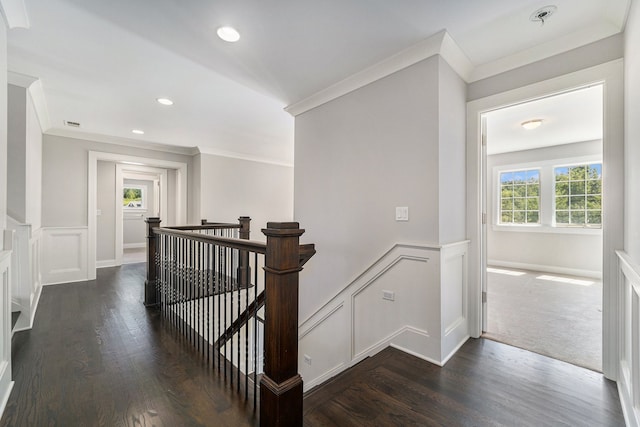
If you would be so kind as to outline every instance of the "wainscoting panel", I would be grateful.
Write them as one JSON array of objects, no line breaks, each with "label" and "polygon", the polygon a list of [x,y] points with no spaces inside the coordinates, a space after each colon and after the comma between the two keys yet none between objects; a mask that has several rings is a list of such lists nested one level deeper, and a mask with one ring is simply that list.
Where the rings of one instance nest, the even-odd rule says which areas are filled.
[{"label": "wainscoting panel", "polygon": [[620,308],[621,337],[620,356],[620,372],[618,378],[618,388],[627,426],[640,427],[640,266],[633,261],[624,251],[617,251],[618,259],[618,277],[619,295],[621,295]]},{"label": "wainscoting panel", "polygon": [[31,329],[42,287],[40,258],[41,250],[41,230],[32,231],[31,224],[20,224],[8,216],[8,227],[14,231],[12,251],[12,311],[19,311],[20,315],[13,329],[13,333],[24,330]]},{"label": "wainscoting panel", "polygon": [[0,252],[0,418],[4,410],[13,386],[11,370],[11,266],[11,255],[12,231],[6,229],[5,234],[5,250]]},{"label": "wainscoting panel", "polygon": [[391,346],[441,366],[468,339],[467,288],[466,253],[468,245],[466,241],[446,246],[410,244],[396,244],[365,271],[311,316],[302,322],[299,328],[299,371],[303,377],[305,390],[309,390],[369,356]]},{"label": "wainscoting panel", "polygon": [[88,232],[87,227],[70,227],[58,228],[48,227],[43,229],[43,251],[42,255],[43,271],[43,284],[45,285],[88,280],[88,258],[87,254],[88,238]]}]

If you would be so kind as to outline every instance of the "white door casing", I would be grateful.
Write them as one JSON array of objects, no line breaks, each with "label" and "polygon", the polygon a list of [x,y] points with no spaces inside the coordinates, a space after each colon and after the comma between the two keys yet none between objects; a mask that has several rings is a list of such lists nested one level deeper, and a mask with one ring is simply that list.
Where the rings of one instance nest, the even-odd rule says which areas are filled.
[{"label": "white door casing", "polygon": [[621,327],[618,315],[617,259],[616,250],[623,248],[624,171],[623,84],[623,60],[617,60],[555,78],[469,102],[467,106],[467,223],[468,237],[471,241],[469,252],[469,330],[471,336],[480,337],[483,328],[482,303],[483,278],[486,270],[486,242],[483,238],[482,216],[486,202],[485,187],[482,180],[484,156],[481,141],[481,116],[486,112],[595,84],[603,84],[603,128],[603,191],[606,195],[603,199],[603,373],[608,379],[617,380],[619,369],[619,332]]}]

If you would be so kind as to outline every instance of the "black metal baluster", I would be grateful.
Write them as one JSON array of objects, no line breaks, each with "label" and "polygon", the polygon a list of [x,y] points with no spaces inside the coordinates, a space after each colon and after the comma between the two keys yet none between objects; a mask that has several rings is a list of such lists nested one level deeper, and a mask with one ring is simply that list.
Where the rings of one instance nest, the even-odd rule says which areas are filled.
[{"label": "black metal baluster", "polygon": [[258,256],[257,251],[254,255],[254,310],[253,314],[254,324],[254,335],[253,354],[254,374],[253,393],[253,397],[254,409],[257,404],[257,374],[258,376],[257,367],[257,351],[258,329],[258,319],[257,321],[258,313],[257,299],[258,297]]}]

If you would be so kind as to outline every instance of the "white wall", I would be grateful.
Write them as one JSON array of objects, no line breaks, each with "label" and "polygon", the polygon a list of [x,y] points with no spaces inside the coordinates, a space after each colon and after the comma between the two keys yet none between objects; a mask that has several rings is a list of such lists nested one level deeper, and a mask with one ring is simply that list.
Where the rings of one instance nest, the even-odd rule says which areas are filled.
[{"label": "white wall", "polygon": [[625,199],[626,203],[625,216],[625,250],[636,262],[640,263],[640,170],[638,166],[640,162],[640,123],[640,53],[637,48],[640,44],[640,5],[634,1],[628,19],[625,35],[625,176]]},{"label": "white wall", "polygon": [[467,100],[474,100],[539,82],[618,59],[623,57],[624,49],[624,39],[622,34],[618,34],[572,50],[485,79],[474,82],[468,85],[467,94]]},{"label": "white wall", "polygon": [[[438,242],[438,184],[438,56],[428,59],[297,116],[295,124],[295,219],[307,230],[302,240],[316,243],[317,253],[301,274],[300,319],[304,319],[341,290],[397,242]],[[409,206],[409,222],[395,222],[395,207]]]},{"label": "white wall", "polygon": [[525,165],[535,162],[546,162],[560,159],[585,158],[589,157],[596,160],[602,161],[602,141],[591,141],[538,149],[492,155],[487,157],[487,212],[489,225],[487,231],[487,256],[490,263],[500,266],[507,266],[560,273],[593,276],[600,276],[602,267],[602,232],[590,230],[582,234],[575,233],[571,234],[564,233],[560,230],[549,229],[549,233],[509,231],[506,227],[495,227],[498,218],[496,195],[498,185],[494,167]]},{"label": "white wall", "polygon": [[4,232],[6,228],[7,200],[7,108],[7,29],[4,18],[0,15],[0,236],[4,237],[0,241],[0,417],[3,412],[12,387],[11,360],[11,315],[10,278],[10,266],[11,262],[9,253],[1,250],[8,249],[5,245]]},{"label": "white wall", "polygon": [[620,334],[622,338],[620,360],[620,371],[618,387],[620,391],[622,405],[628,426],[640,426],[640,420],[640,171],[638,167],[640,163],[640,82],[640,20],[640,4],[633,0],[628,17],[625,34],[625,71],[625,111],[624,115],[625,131],[625,215],[624,250],[627,261],[625,274],[620,274],[619,286],[621,286],[620,321],[624,325]]},{"label": "white wall", "polygon": [[[8,112],[7,103],[8,99],[7,68],[7,28],[4,19],[0,18],[0,232],[6,229],[7,199],[7,147],[7,122]],[[0,249],[4,249],[4,242],[0,242]],[[2,391],[0,388],[0,398]]]},{"label": "white wall", "polygon": [[[187,163],[189,169],[191,165],[192,156],[183,155],[164,152],[89,141],[49,135],[45,135],[43,141],[43,213],[42,221],[44,226],[53,227],[74,226],[87,226],[87,197],[88,151],[96,151]],[[189,188],[192,179],[191,172],[189,172],[188,183]]]},{"label": "white wall", "polygon": [[97,261],[106,261],[115,259],[115,223],[116,219],[115,212],[116,206],[115,193],[116,181],[115,162],[97,161],[97,209],[101,211],[97,217],[96,252]]},{"label": "white wall", "polygon": [[240,216],[251,216],[251,240],[266,240],[261,231],[268,221],[284,222],[291,221],[293,217],[293,168],[284,166],[205,154],[198,154],[193,164],[200,165],[201,189],[201,217],[211,221],[236,223]]},{"label": "white wall", "polygon": [[[366,356],[392,345],[436,363],[443,364],[468,337],[467,320],[467,294],[465,137],[466,85],[441,57],[434,56],[296,116],[295,130],[295,218],[307,232],[302,239],[316,244],[317,253],[300,275],[300,353],[309,355],[314,361],[310,367],[301,358],[299,365],[307,387],[327,379]],[[409,207],[409,221],[395,221],[395,207]],[[382,300],[383,290],[394,293],[395,301]]]},{"label": "white wall", "polygon": [[26,122],[27,118],[26,114],[27,110],[27,90],[22,87],[12,85],[8,85],[8,117],[7,140],[7,178],[8,182],[7,195],[7,214],[20,223],[26,223],[26,200],[27,194],[26,181],[27,177]]},{"label": "white wall", "polygon": [[439,86],[439,166],[439,242],[444,244],[460,241],[466,239],[466,167],[466,149],[465,144],[466,130],[466,104],[465,100],[466,84],[443,59],[439,58],[440,73]]}]

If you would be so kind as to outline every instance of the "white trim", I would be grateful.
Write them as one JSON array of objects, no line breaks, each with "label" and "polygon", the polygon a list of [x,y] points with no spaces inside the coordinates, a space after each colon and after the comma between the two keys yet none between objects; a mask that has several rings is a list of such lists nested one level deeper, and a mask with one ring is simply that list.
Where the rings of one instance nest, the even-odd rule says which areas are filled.
[{"label": "white trim", "polygon": [[483,210],[484,191],[481,178],[485,173],[482,166],[481,123],[482,113],[523,102],[571,90],[591,84],[604,84],[603,97],[604,111],[603,160],[603,192],[608,195],[603,199],[603,372],[606,377],[615,380],[619,370],[619,320],[617,316],[618,289],[615,285],[617,278],[615,249],[623,248],[623,217],[624,161],[623,152],[624,140],[622,120],[623,114],[623,72],[622,59],[610,62],[544,81],[469,102],[467,106],[467,228],[471,242],[469,264],[470,334],[474,337],[479,337],[482,327],[482,308],[481,297],[483,270],[481,261],[483,246],[481,218]]},{"label": "white trim", "polygon": [[126,243],[128,244],[123,244],[123,249],[131,249],[144,248],[146,247],[146,243]]},{"label": "white trim", "polygon": [[470,76],[473,66],[471,62],[464,53],[446,31],[442,30],[430,37],[400,52],[342,80],[304,99],[285,107],[285,110],[293,116],[296,116],[392,74],[435,55],[440,54],[447,63],[465,80]]},{"label": "white trim", "polygon": [[2,417],[10,396],[15,383],[15,381],[10,381],[0,401],[0,418]]},{"label": "white trim", "polygon": [[293,167],[293,163],[279,160],[263,158],[247,154],[236,153],[234,152],[216,149],[211,147],[206,147],[198,146],[197,148],[199,153],[203,154],[242,160],[287,167]]},{"label": "white trim", "polygon": [[194,147],[187,147],[163,144],[139,140],[137,139],[92,133],[70,128],[68,129],[50,127],[43,130],[43,134],[90,141],[124,146],[129,148],[133,147],[147,150],[191,156],[197,154],[198,150]]},{"label": "white trim", "polygon": [[96,268],[98,269],[102,268],[113,267],[121,265],[123,263],[118,263],[116,259],[111,259],[113,260],[101,260],[96,262]]},{"label": "white trim", "polygon": [[[175,169],[177,182],[176,189],[176,224],[182,224],[186,221],[187,215],[187,187],[188,167],[186,163],[111,153],[94,151],[89,151],[88,156],[88,201],[87,205],[88,217],[88,280],[92,280],[96,279],[97,227],[96,213],[97,201],[97,160],[117,162],[128,162],[143,163],[145,167],[171,169]],[[116,230],[116,239],[123,233]],[[126,165],[127,169],[134,166],[135,165]]]},{"label": "white trim", "polygon": [[559,266],[554,266],[525,263],[496,260],[488,260],[487,262],[489,266],[501,267],[508,268],[559,274],[598,279],[602,279],[602,272],[598,270],[588,270],[567,268]]},{"label": "white trim", "polygon": [[51,122],[43,87],[42,82],[39,78],[12,71],[7,72],[8,83],[17,86],[27,89],[32,101],[40,127],[42,133],[51,127]]},{"label": "white trim", "polygon": [[[146,175],[146,179],[154,182],[159,181],[160,185],[160,191],[159,216],[166,225],[167,221],[166,217],[168,210],[168,174],[167,169],[136,165],[124,164],[118,163],[116,166],[116,172],[115,193],[116,201],[121,200],[124,186],[124,180],[134,176],[132,179],[141,179],[141,175]],[[115,254],[117,266],[123,264],[123,250],[125,247],[123,233],[123,222],[125,219],[125,212],[117,201],[115,207]],[[158,198],[154,190],[154,205],[158,204]],[[147,206],[144,210],[153,211],[154,207]],[[135,212],[135,210],[128,210],[129,214]],[[176,204],[176,212],[178,212],[178,207]],[[152,216],[156,216],[152,211]],[[145,243],[141,244],[144,248]]]},{"label": "white trim", "polygon": [[[619,318],[623,325],[620,329],[620,370],[618,380],[618,391],[626,425],[636,427],[640,426],[640,266],[623,250],[616,251],[618,259],[618,278],[617,285],[620,291],[619,312]],[[626,360],[628,355],[631,360]]]},{"label": "white trim", "polygon": [[[319,361],[319,366],[306,365],[301,359],[299,363],[301,373],[305,378],[305,391],[389,346],[393,346],[435,364],[442,366],[468,338],[467,265],[466,256],[469,241],[462,241],[441,245],[419,244],[396,244],[361,274],[299,325],[298,334],[300,344],[299,356],[308,355]],[[369,323],[377,313],[366,309],[376,299],[380,286],[396,290],[406,297],[395,300],[396,305],[407,303],[410,289],[428,293],[433,286],[439,288],[437,299],[423,302],[434,313],[427,318],[421,315],[407,318],[396,318],[387,330],[362,331],[361,327]],[[412,303],[392,309],[396,314],[416,307]],[[411,282],[411,289],[393,283],[402,283]],[[334,342],[334,346],[317,345],[324,342]],[[421,313],[425,308],[422,304],[417,312]]]},{"label": "white trim", "polygon": [[42,277],[43,285],[83,281],[88,280],[87,237],[88,232],[87,227],[42,227]]},{"label": "white trim", "polygon": [[0,5],[2,8],[9,29],[21,28],[28,29],[30,28],[30,21],[27,13],[25,1],[23,0],[0,0]]}]

